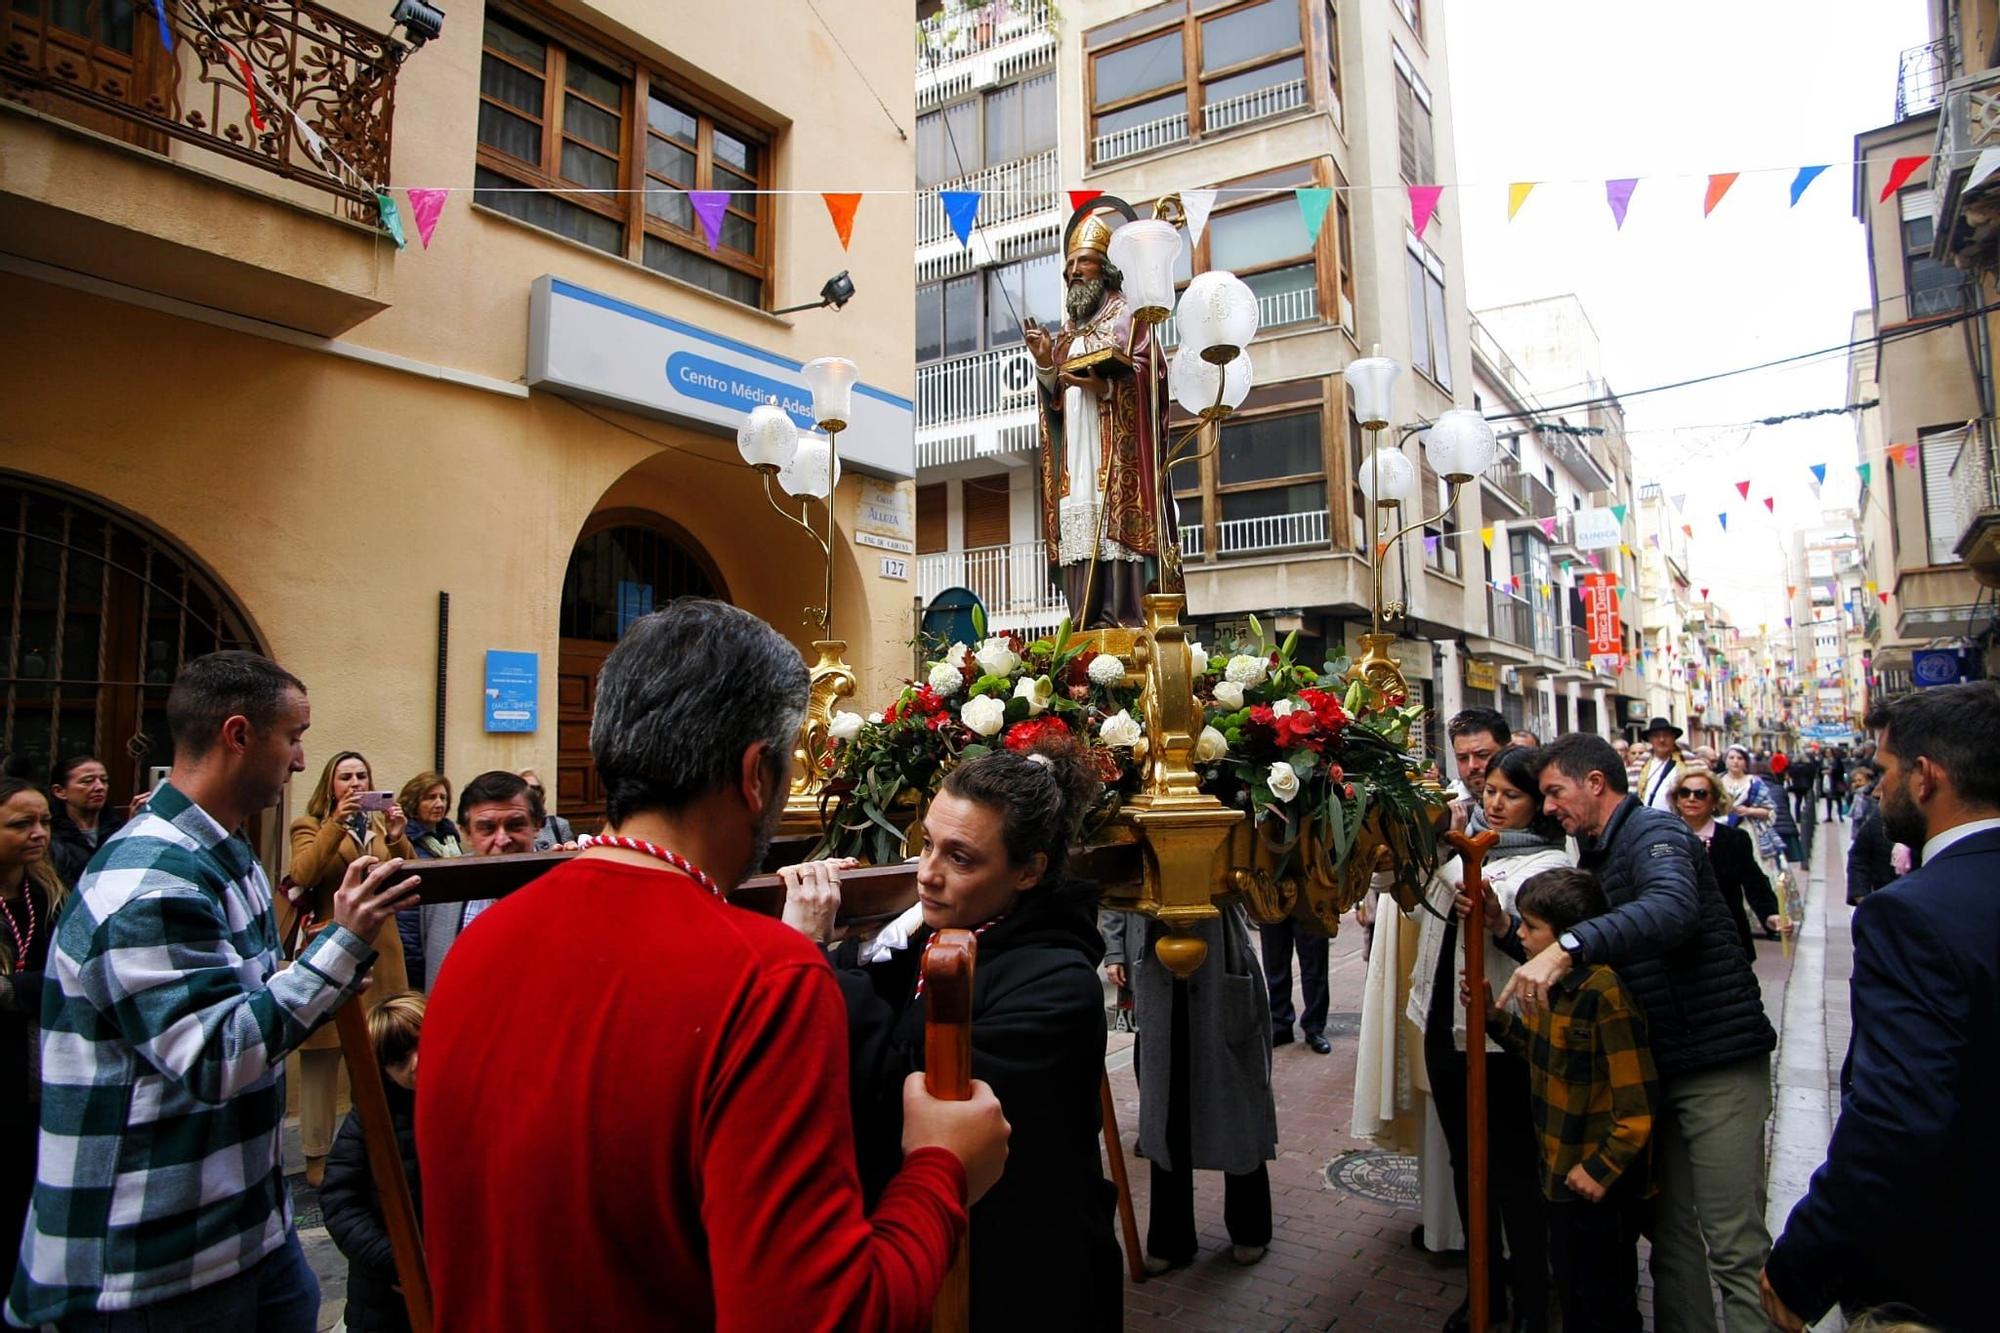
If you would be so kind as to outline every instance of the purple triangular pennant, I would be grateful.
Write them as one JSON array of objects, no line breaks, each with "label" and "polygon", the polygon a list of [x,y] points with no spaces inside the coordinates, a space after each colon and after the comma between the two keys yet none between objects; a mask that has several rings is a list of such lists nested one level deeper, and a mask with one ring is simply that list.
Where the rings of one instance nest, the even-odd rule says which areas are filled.
[{"label": "purple triangular pennant", "polygon": [[1606,184],[1607,201],[1614,216],[1616,227],[1621,230],[1624,223],[1631,198],[1638,182],[1638,178],[1607,179]]},{"label": "purple triangular pennant", "polygon": [[728,206],[730,195],[728,191],[692,190],[687,192],[689,201],[701,224],[709,249],[712,253],[718,245],[721,225]]}]

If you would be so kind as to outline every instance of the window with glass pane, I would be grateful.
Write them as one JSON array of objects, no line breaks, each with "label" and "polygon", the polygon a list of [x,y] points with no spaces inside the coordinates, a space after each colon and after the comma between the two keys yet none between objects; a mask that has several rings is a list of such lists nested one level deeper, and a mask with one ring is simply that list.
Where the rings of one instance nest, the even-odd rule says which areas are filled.
[{"label": "window with glass pane", "polygon": [[1264,58],[1300,46],[1299,10],[1296,0],[1263,0],[1204,22],[1201,26],[1201,56],[1203,73],[1210,74]]},{"label": "window with glass pane", "polygon": [[[616,55],[608,42],[588,54],[553,39],[526,21],[489,12],[484,18],[475,199],[479,203],[745,304],[764,305],[767,267],[764,190],[768,184],[768,149],[761,134],[716,116],[671,80]],[[690,190],[724,190],[729,196],[713,252],[687,197]],[[644,118],[643,135],[629,119]]]},{"label": "window with glass pane", "polygon": [[[1236,273],[1259,299],[1261,326],[1268,328],[1315,320],[1320,317],[1314,242],[1308,232],[1292,190],[1318,183],[1313,164],[1301,163],[1222,184],[1230,191],[1223,198],[1236,201],[1212,215],[1199,244],[1184,248],[1176,274],[1176,284],[1184,284],[1196,270],[1221,269]],[[1244,191],[1265,189],[1274,192],[1262,198]]]},{"label": "window with glass pane", "polygon": [[[1227,493],[1219,495],[1219,521],[1263,519],[1323,514],[1326,508],[1324,480]],[[1261,545],[1287,544],[1304,540],[1317,540],[1309,523],[1278,525],[1272,533],[1254,544]],[[1238,542],[1239,549],[1248,549],[1254,543]]]},{"label": "window with glass pane", "polygon": [[1337,313],[1342,323],[1351,323],[1355,318],[1355,252],[1353,238],[1351,213],[1345,192],[1346,182],[1335,172],[1336,194],[1335,200],[1338,285],[1345,302],[1345,309]]},{"label": "window with glass pane", "polygon": [[1334,4],[1329,3],[1325,9],[1327,38],[1328,73],[1331,104],[1335,109],[1336,125],[1340,123],[1341,84],[1340,65],[1341,48],[1339,36],[1338,10]]},{"label": "window with glass pane", "polygon": [[1964,271],[1932,259],[1930,253],[1934,235],[1934,219],[1929,216],[1905,218],[1902,224],[1905,261],[1905,287],[1909,319],[1918,319],[1959,310],[1968,304],[1969,289]]},{"label": "window with glass pane", "polygon": [[1426,313],[1428,321],[1432,376],[1443,389],[1450,390],[1452,386],[1452,371],[1444,286],[1437,274],[1425,267]]},{"label": "window with glass pane", "polygon": [[1046,328],[1059,326],[1062,319],[1061,258],[1051,253],[986,271],[986,348],[1015,345],[1023,341],[1023,319],[1032,318]]},{"label": "window with glass pane", "polygon": [[1406,285],[1412,344],[1411,359],[1412,367],[1430,375],[1433,369],[1429,332],[1426,294],[1427,276],[1423,261],[1416,253],[1406,250]]},{"label": "window with glass pane", "polygon": [[1183,82],[1185,76],[1182,33],[1176,29],[1094,58],[1095,102],[1100,107],[1120,102],[1156,89]]},{"label": "window with glass pane", "polygon": [[1368,501],[1358,482],[1366,449],[1364,430],[1350,408],[1347,419],[1348,433],[1348,447],[1351,483],[1352,545],[1357,552],[1365,552],[1367,548]]},{"label": "window with glass pane", "polygon": [[943,355],[949,357],[973,352],[979,348],[979,276],[967,275],[941,283],[943,319]]},{"label": "window with glass pane", "polygon": [[918,286],[916,294],[916,359],[919,364],[939,359],[943,353],[943,312],[941,284],[926,284]]},{"label": "window with glass pane", "polygon": [[1290,477],[1317,476],[1323,472],[1318,413],[1312,412],[1232,420],[1223,426],[1217,457],[1218,484],[1223,487]]},{"label": "window with glass pane", "polygon": [[1399,167],[1408,183],[1434,183],[1436,178],[1432,118],[1428,94],[1399,61],[1396,65],[1396,83],[1395,92],[1398,120]]}]

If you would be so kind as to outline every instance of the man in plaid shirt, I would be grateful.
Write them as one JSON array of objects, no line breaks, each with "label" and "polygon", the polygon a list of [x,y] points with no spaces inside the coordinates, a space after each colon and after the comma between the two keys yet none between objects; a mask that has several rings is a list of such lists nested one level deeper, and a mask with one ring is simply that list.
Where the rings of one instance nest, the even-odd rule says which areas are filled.
[{"label": "man in plaid shirt", "polygon": [[172,690],[166,708],[175,751],[171,776],[140,815],[97,851],[63,913],[48,961],[44,1014],[39,1175],[6,1314],[16,1324],[92,1328],[313,1330],[319,1291],[300,1249],[281,1169],[284,1058],[362,986],[375,951],[366,943],[412,894],[414,878],[389,886],[401,863],[358,858],[335,897],[333,921],[283,973],[269,883],[241,831],[249,819],[278,803],[291,774],[302,770],[309,706],[302,683],[255,653],[219,652],[188,662]]},{"label": "man in plaid shirt", "polygon": [[[1529,1065],[1543,1158],[1543,1189],[1548,1201],[1549,1250],[1566,1331],[1641,1329],[1637,1300],[1636,1253],[1658,1085],[1643,1018],[1608,965],[1591,965],[1571,971],[1555,984],[1547,1009],[1526,1019],[1488,1005],[1487,1032]],[[1531,957],[1582,920],[1610,910],[1596,876],[1579,869],[1555,869],[1533,876],[1521,886],[1515,905],[1522,942]]]}]

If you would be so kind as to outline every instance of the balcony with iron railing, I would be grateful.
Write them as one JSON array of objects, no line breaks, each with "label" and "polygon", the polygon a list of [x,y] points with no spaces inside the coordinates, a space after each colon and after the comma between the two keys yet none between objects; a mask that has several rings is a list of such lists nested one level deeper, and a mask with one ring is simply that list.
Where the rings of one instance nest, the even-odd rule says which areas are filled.
[{"label": "balcony with iron railing", "polygon": [[1996,447],[1988,428],[1968,430],[1949,471],[1950,488],[1956,498],[1957,510],[1962,519],[1962,528],[1955,549],[1957,555],[1988,584],[2000,580],[2000,468],[1996,468]]},{"label": "balcony with iron railing", "polygon": [[996,3],[977,4],[949,3],[942,11],[919,22],[915,72],[920,76],[949,62],[964,59],[1052,33],[1053,8],[1044,0],[1000,0]]},{"label": "balcony with iron railing", "polygon": [[1051,149],[1033,156],[992,166],[940,184],[936,189],[926,189],[918,195],[916,244],[920,247],[956,240],[941,199],[941,190],[979,192],[978,223],[990,235],[994,229],[1061,209],[1063,197],[1056,149]]},{"label": "balcony with iron railing", "polygon": [[[11,0],[0,40],[0,97],[29,113],[7,120],[9,250],[25,258],[325,335],[340,333],[386,306],[377,187],[389,179],[394,96],[403,45],[313,0],[162,0],[167,10],[52,0]],[[155,35],[155,23],[169,24],[175,39],[169,52]]]},{"label": "balcony with iron railing", "polygon": [[1535,641],[1532,607],[1527,599],[1496,588],[1489,588],[1490,631],[1492,637],[1522,648],[1534,649]]},{"label": "balcony with iron railing", "polygon": [[1900,121],[1931,111],[1938,106],[1946,86],[1953,76],[1953,53],[1950,38],[1939,38],[1921,45],[1906,49],[1900,53],[1895,106],[1895,121]]},{"label": "balcony with iron railing", "polygon": [[1092,161],[1100,166],[1181,144],[1190,140],[1190,118],[1184,111],[1176,114],[1095,136],[1092,141]]},{"label": "balcony with iron railing", "polygon": [[1050,578],[1047,550],[1041,541],[1031,541],[920,555],[917,560],[918,595],[927,603],[952,586],[970,589],[985,606],[989,626],[999,631],[1054,627],[1066,613],[1065,595]]},{"label": "balcony with iron railing", "polygon": [[1202,110],[1202,125],[1205,132],[1215,133],[1304,107],[1307,103],[1306,84],[1302,78],[1261,88],[1205,104]]},{"label": "balcony with iron railing", "polygon": [[1551,518],[1556,516],[1555,495],[1542,480],[1526,473],[1517,462],[1504,459],[1485,474],[1495,487],[1521,507],[1526,516],[1534,518]]},{"label": "balcony with iron railing", "polygon": [[983,417],[1034,411],[1037,400],[1036,371],[1032,357],[1023,345],[1016,344],[918,365],[914,423],[918,429],[960,423]]}]

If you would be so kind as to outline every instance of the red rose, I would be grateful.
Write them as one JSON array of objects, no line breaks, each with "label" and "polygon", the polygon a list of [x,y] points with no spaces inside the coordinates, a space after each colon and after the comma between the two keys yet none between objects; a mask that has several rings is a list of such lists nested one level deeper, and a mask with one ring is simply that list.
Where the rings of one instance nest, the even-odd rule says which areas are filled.
[{"label": "red rose", "polygon": [[891,704],[883,713],[883,725],[892,725],[899,720],[900,714],[898,704]]},{"label": "red rose", "polygon": [[1277,720],[1271,707],[1262,704],[1253,706],[1250,710],[1249,723],[1268,729],[1276,730]]},{"label": "red rose", "polygon": [[917,709],[928,715],[936,715],[943,711],[943,701],[931,686],[925,685],[917,691],[914,702]]},{"label": "red rose", "polygon": [[1032,749],[1046,737],[1067,735],[1068,728],[1061,720],[1050,717],[1028,719],[1017,723],[1006,731],[1003,740],[1004,747],[1019,752],[1025,752]]},{"label": "red rose", "polygon": [[1344,778],[1344,768],[1338,764],[1328,766],[1327,776],[1330,781],[1336,783],[1342,782]]}]

